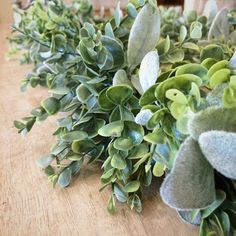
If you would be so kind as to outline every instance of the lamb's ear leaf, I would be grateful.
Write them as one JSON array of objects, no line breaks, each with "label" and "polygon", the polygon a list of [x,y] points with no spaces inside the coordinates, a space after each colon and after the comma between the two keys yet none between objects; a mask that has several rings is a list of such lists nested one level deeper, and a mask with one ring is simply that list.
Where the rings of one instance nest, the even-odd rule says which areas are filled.
[{"label": "lamb's ear leaf", "polygon": [[236,132],[236,108],[230,108],[230,109],[214,106],[216,107],[210,107],[197,113],[193,116],[190,119],[188,123],[189,132],[192,137],[196,140],[198,140],[199,136],[203,133],[212,130],[225,131],[232,132]]},{"label": "lamb's ear leaf", "polygon": [[145,109],[143,110],[142,110],[136,115],[135,120],[136,123],[141,125],[145,126],[150,118],[151,118],[153,114],[149,109]]},{"label": "lamb's ear leaf", "polygon": [[128,50],[127,54],[128,64],[133,67],[137,66],[142,60],[145,55],[150,51],[154,49],[158,40],[160,36],[160,15],[159,10],[155,9],[154,11],[153,7],[149,4],[146,4],[141,10],[138,14],[131,29],[129,38],[128,43]]},{"label": "lamb's ear leaf", "polygon": [[195,140],[191,138],[187,138],[184,143],[180,147],[174,165],[170,174],[166,178],[163,183],[160,190],[161,196],[164,202],[170,206],[179,210],[184,210],[203,209],[209,206],[215,199],[215,193],[214,174],[213,169],[207,161],[201,152],[200,148],[198,144]]},{"label": "lamb's ear leaf", "polygon": [[147,53],[143,59],[140,66],[139,77],[140,82],[142,89],[144,92],[146,91],[152,86],[156,83],[157,78],[159,70],[159,56],[157,52],[155,51],[151,51]]},{"label": "lamb's ear leaf", "polygon": [[236,180],[236,157],[235,159],[236,151],[236,133],[232,133],[223,131],[211,131],[203,133],[199,136],[199,141],[200,147],[203,153],[211,165],[219,172],[223,175],[229,178],[234,179]]},{"label": "lamb's ear leaf", "polygon": [[208,0],[205,5],[204,7],[203,14],[203,15],[207,17],[209,23],[213,22],[212,21],[215,17],[218,11],[218,7],[216,1],[214,0]]},{"label": "lamb's ear leaf", "polygon": [[228,15],[228,10],[227,8],[223,8],[222,10],[218,12],[213,21],[209,30],[208,39],[209,40],[213,40],[211,39],[216,38],[224,36],[225,41],[227,41],[229,37],[229,30],[230,24],[229,26],[228,18],[227,13]]}]

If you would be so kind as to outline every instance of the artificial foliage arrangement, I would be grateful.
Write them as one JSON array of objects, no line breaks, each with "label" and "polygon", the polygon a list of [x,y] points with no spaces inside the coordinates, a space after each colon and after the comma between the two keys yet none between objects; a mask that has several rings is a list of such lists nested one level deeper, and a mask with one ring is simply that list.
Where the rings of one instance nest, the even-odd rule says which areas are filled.
[{"label": "artificial foliage arrangement", "polygon": [[165,177],[160,190],[161,196],[164,202],[175,209],[183,220],[200,227],[199,235],[236,235],[236,77],[236,17],[234,12],[226,9],[218,10],[215,1],[209,1],[203,15],[199,16],[195,11],[181,13],[178,9],[158,7],[155,0],[131,0],[123,12],[118,5],[111,17],[95,16],[90,1],[84,0],[75,0],[70,7],[59,0],[46,1],[36,0],[27,11],[16,9],[16,21],[13,27],[13,34],[10,40],[13,46],[12,53],[22,49],[25,53],[22,62],[31,62],[34,67],[31,73],[22,82],[22,88],[41,86],[48,88],[50,96],[42,101],[39,107],[32,110],[30,115],[19,121],[15,121],[15,126],[22,135],[30,132],[34,125],[60,112],[64,114],[58,121],[58,129],[53,133],[57,140],[50,153],[40,158],[38,163],[53,184],[66,187],[70,184],[71,178],[79,173],[83,165],[99,162],[103,171],[101,178],[102,188],[111,188],[111,194],[107,208],[110,213],[114,213],[116,209],[116,201],[126,203],[138,212],[142,211],[142,198],[145,188],[149,187],[155,178]]}]

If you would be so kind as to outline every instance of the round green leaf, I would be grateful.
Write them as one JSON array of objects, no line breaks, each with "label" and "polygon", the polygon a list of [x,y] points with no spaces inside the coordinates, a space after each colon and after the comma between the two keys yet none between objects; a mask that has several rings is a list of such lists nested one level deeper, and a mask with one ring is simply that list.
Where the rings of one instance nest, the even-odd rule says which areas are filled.
[{"label": "round green leaf", "polygon": [[231,73],[229,69],[222,69],[218,71],[213,74],[210,79],[210,87],[213,88],[229,80],[230,78],[230,73]]},{"label": "round green leaf", "polygon": [[212,58],[218,61],[223,60],[224,56],[224,52],[222,48],[222,47],[219,46],[214,44],[212,44],[207,46],[206,46],[201,52],[200,56],[201,60],[202,61],[206,59],[207,58]]},{"label": "round green leaf", "polygon": [[89,140],[78,140],[73,141],[73,142],[71,147],[73,152],[76,153],[81,154],[85,154],[92,150],[94,148],[95,144],[94,145],[93,141]]},{"label": "round green leaf", "polygon": [[157,85],[156,83],[155,85],[154,85],[147,90],[141,97],[139,101],[140,105],[143,106],[151,104],[156,101],[155,92]]},{"label": "round green leaf", "polygon": [[114,147],[119,150],[123,150],[124,151],[129,150],[133,147],[133,143],[132,140],[128,139],[130,138],[125,138],[119,137],[121,138],[117,138],[114,143]]},{"label": "round green leaf", "polygon": [[130,121],[125,121],[124,124],[125,124],[123,134],[122,132],[122,137],[123,137],[131,139],[134,145],[138,145],[142,142],[144,134],[144,130],[142,126],[135,123],[136,122]]},{"label": "round green leaf", "polygon": [[191,83],[193,82],[197,84],[199,87],[202,83],[202,81],[198,76],[190,74],[183,74],[185,75],[181,75],[173,77],[172,77],[164,81],[157,86],[155,91],[155,95],[158,100],[162,102],[165,100],[165,94],[167,90],[171,89],[175,89],[182,90],[182,89],[187,90],[191,88]]},{"label": "round green leaf", "polygon": [[79,101],[83,103],[87,101],[91,95],[91,93],[87,87],[84,85],[82,84],[78,86],[76,90],[76,94]]},{"label": "round green leaf", "polygon": [[113,122],[102,127],[98,130],[98,134],[105,137],[120,137],[122,132],[124,128],[124,122],[122,121],[115,121],[117,122]]},{"label": "round green leaf", "polygon": [[132,181],[128,183],[127,183],[124,188],[125,192],[130,193],[135,192],[139,189],[140,185],[140,182],[138,181]]},{"label": "round green leaf", "polygon": [[107,89],[106,94],[107,98],[114,104],[119,105],[121,105],[128,101],[129,98],[133,95],[133,91],[131,87],[123,84],[124,85],[121,85],[113,86]]},{"label": "round green leaf", "polygon": [[180,91],[176,89],[170,89],[166,91],[166,97],[172,101],[177,103],[186,105],[188,102],[188,101],[185,95]]},{"label": "round green leaf", "polygon": [[42,102],[41,104],[42,106],[46,111],[49,115],[53,115],[57,113],[60,109],[60,101],[57,99],[53,97],[49,97],[51,98],[48,98],[43,101]]},{"label": "round green leaf", "polygon": [[157,177],[160,177],[164,175],[165,171],[165,165],[161,163],[156,162],[153,168],[153,175]]},{"label": "round green leaf", "polygon": [[98,100],[99,105],[103,110],[107,111],[111,110],[116,106],[107,98],[106,94],[107,88],[106,88],[102,90],[99,95]]},{"label": "round green leaf", "polygon": [[228,64],[228,61],[227,60],[224,60],[220,61],[211,66],[208,72],[208,76],[209,78],[216,72],[221,69],[227,68]]},{"label": "round green leaf", "polygon": [[85,132],[81,131],[73,131],[62,135],[61,138],[61,139],[65,141],[70,142],[77,140],[77,141],[80,140],[86,139],[88,136],[89,135]]},{"label": "round green leaf", "polygon": [[114,154],[111,160],[111,165],[112,167],[120,170],[125,169],[127,164],[126,163],[126,162],[123,157],[119,154]]},{"label": "round green leaf", "polygon": [[148,129],[154,129],[159,123],[163,118],[167,111],[167,110],[168,109],[164,108],[162,109],[161,109],[154,113],[152,117],[149,120],[147,124]]},{"label": "round green leaf", "polygon": [[197,76],[201,78],[203,81],[207,81],[208,80],[208,76],[207,75],[208,71],[204,66],[197,64],[191,63],[189,64],[183,65],[178,68],[176,72],[176,75],[188,74],[192,74]]},{"label": "round green leaf", "polygon": [[209,70],[214,64],[216,64],[217,61],[215,59],[211,58],[207,58],[203,60],[201,64],[203,66],[207,69]]}]

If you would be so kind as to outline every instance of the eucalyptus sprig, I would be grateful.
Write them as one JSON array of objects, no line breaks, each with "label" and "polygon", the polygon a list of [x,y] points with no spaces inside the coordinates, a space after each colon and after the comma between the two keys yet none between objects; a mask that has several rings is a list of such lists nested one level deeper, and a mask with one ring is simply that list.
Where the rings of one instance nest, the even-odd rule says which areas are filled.
[{"label": "eucalyptus sprig", "polygon": [[[12,40],[19,45],[21,41],[34,64],[33,72],[23,81],[24,87],[28,85],[34,87],[38,85],[46,86],[52,96],[43,100],[38,108],[32,110],[31,115],[20,121],[14,121],[19,133],[25,134],[31,130],[36,123],[60,112],[65,114],[58,121],[58,129],[53,133],[58,140],[49,154],[40,158],[38,163],[53,184],[66,187],[70,184],[71,178],[79,172],[83,164],[101,163],[103,172],[101,179],[102,185],[101,190],[107,187],[111,188],[111,196],[108,202],[108,212],[115,213],[116,200],[128,204],[131,208],[141,213],[143,189],[151,185],[153,179],[168,174],[162,189],[172,189],[171,195],[179,197],[168,184],[168,179],[173,178],[182,183],[176,186],[186,194],[185,183],[180,181],[183,176],[199,201],[207,196],[196,191],[203,185],[195,185],[193,173],[201,177],[205,169],[200,166],[208,161],[213,165],[209,166],[211,177],[209,183],[210,197],[206,204],[196,204],[196,199],[181,196],[179,202],[186,201],[190,203],[190,208],[176,206],[171,200],[167,201],[165,191],[162,190],[162,196],[165,202],[178,209],[181,217],[192,224],[201,224],[201,235],[208,235],[213,232],[228,235],[235,230],[235,184],[234,177],[225,174],[218,166],[224,166],[221,162],[212,164],[207,150],[202,161],[196,164],[200,152],[198,147],[202,145],[201,139],[194,138],[197,151],[191,149],[191,145],[184,144],[192,137],[192,118],[206,112],[206,120],[213,114],[207,112],[217,106],[228,114],[223,120],[216,119],[215,123],[221,128],[209,127],[203,131],[215,130],[229,132],[225,126],[231,119],[236,104],[235,79],[235,47],[233,22],[235,17],[232,13],[225,10],[215,15],[213,20],[204,16],[198,16],[195,11],[180,13],[176,8],[164,9],[156,6],[156,1],[131,0],[124,12],[117,6],[113,16],[106,19],[100,19],[91,15],[91,8],[87,1],[75,1],[73,7],[68,8],[61,1],[53,0],[44,5],[38,0],[27,12],[22,12],[21,22],[13,27],[21,34],[19,42],[16,35]],[[228,134],[219,137],[227,141],[236,134]],[[234,169],[235,164],[230,151],[229,162]],[[182,155],[183,146],[189,148],[188,155]],[[224,31],[219,33],[218,24],[225,25]],[[43,11],[43,19],[36,11]],[[200,123],[197,127],[205,124],[199,117]],[[187,156],[189,160],[181,161]],[[199,168],[191,169],[199,164]],[[216,171],[213,176],[213,167]],[[176,173],[176,178],[172,177]]]}]

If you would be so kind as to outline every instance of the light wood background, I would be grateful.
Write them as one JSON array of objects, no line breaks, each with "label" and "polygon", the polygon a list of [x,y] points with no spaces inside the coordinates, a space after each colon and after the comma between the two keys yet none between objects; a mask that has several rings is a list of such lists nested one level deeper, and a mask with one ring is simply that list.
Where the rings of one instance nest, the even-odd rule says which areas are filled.
[{"label": "light wood background", "polygon": [[158,193],[158,183],[154,184],[153,189],[144,200],[144,209],[142,214],[137,214],[124,205],[119,205],[117,214],[113,216],[109,215],[106,210],[107,199],[110,195],[109,189],[99,194],[100,183],[99,179],[101,174],[100,166],[93,165],[84,167],[79,176],[68,189],[53,188],[46,178],[36,165],[36,160],[42,155],[47,153],[54,140],[51,135],[55,127],[55,118],[50,119],[43,123],[35,126],[30,134],[23,138],[19,135],[13,127],[13,120],[27,115],[32,109],[40,104],[41,99],[47,97],[47,91],[41,89],[30,89],[25,93],[21,93],[19,89],[20,82],[30,70],[31,66],[20,66],[17,60],[6,61],[5,54],[9,48],[5,37],[10,34],[9,25],[0,25],[0,140],[0,236],[64,236],[68,235],[73,236],[165,236],[197,236],[197,229],[182,222],[178,217],[175,211],[166,206],[161,200]]}]

